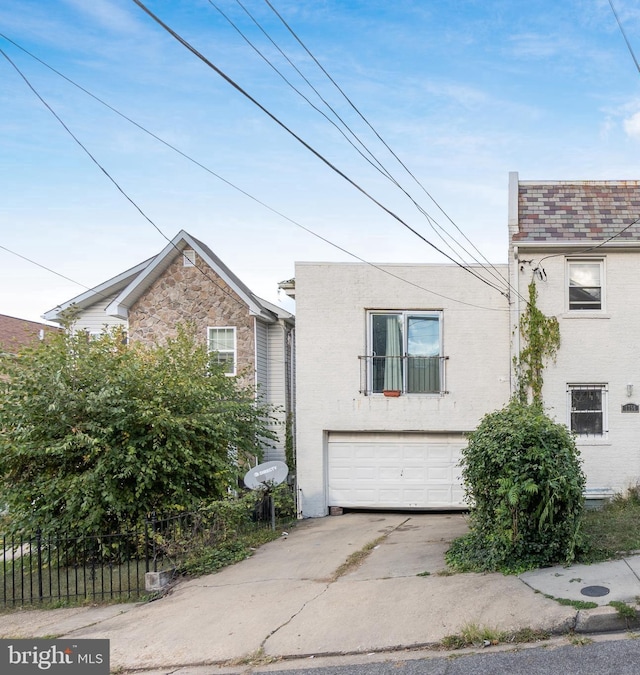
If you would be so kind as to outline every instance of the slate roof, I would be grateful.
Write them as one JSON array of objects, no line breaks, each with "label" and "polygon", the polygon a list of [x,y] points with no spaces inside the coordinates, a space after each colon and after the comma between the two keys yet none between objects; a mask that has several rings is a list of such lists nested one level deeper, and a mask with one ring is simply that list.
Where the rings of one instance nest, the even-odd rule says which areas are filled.
[{"label": "slate roof", "polygon": [[513,235],[513,241],[528,242],[587,241],[602,242],[617,234],[617,241],[640,241],[640,222],[620,232],[640,217],[640,181],[564,181],[544,182],[524,181],[518,183],[518,232]]}]

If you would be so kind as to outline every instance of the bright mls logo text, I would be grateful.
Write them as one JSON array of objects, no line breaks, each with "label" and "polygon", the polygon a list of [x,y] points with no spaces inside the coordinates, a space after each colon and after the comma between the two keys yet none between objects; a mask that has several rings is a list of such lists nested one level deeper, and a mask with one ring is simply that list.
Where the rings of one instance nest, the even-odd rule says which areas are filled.
[{"label": "bright mls logo text", "polygon": [[3,674],[18,673],[26,674],[41,671],[48,671],[52,674],[57,673],[70,673],[102,675],[109,673],[109,640],[77,640],[72,643],[60,640],[0,640],[5,648],[3,657],[0,661],[0,670]]}]

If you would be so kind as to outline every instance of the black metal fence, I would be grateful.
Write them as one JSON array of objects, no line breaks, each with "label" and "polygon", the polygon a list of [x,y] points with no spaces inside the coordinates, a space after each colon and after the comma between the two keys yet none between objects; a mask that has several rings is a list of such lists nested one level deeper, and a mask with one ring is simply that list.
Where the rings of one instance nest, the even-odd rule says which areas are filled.
[{"label": "black metal fence", "polygon": [[32,536],[0,536],[0,606],[14,607],[21,605],[39,603],[45,604],[81,602],[102,602],[119,599],[125,600],[140,597],[145,593],[145,573],[153,569],[150,555],[150,527],[146,524],[140,531],[105,535],[80,537],[53,535],[46,536],[39,532]]},{"label": "black metal fence", "polygon": [[138,528],[115,534],[74,537],[62,535],[45,535],[38,531],[34,536],[0,536],[0,607],[15,607],[20,605],[120,601],[142,598],[146,595],[145,573],[179,569],[186,558],[196,550],[216,546],[250,530],[272,527],[267,500],[263,500],[250,512],[230,502],[222,502],[207,510],[163,516],[152,515]]}]

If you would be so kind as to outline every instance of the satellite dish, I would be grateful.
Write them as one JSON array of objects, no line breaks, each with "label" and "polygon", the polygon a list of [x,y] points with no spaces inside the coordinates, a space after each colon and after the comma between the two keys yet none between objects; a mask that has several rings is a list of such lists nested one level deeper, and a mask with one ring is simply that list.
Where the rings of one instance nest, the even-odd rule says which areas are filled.
[{"label": "satellite dish", "polygon": [[259,465],[249,470],[244,477],[244,482],[247,488],[254,490],[267,486],[279,485],[287,478],[288,472],[288,467],[283,461],[270,461]]}]

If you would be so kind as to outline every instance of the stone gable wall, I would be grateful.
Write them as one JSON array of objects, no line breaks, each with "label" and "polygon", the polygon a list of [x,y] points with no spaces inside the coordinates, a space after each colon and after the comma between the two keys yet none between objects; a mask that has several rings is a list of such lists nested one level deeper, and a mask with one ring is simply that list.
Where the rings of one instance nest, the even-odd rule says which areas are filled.
[{"label": "stone gable wall", "polygon": [[[129,339],[150,344],[155,341],[162,343],[166,338],[176,336],[176,325],[191,322],[195,325],[198,339],[206,343],[208,327],[236,327],[238,367],[238,374],[248,369],[247,378],[253,378],[255,349],[254,334],[254,321],[244,301],[197,255],[196,267],[184,267],[182,255],[176,253],[176,257],[160,278],[156,280],[129,310]],[[200,271],[206,269],[207,277]]]}]

